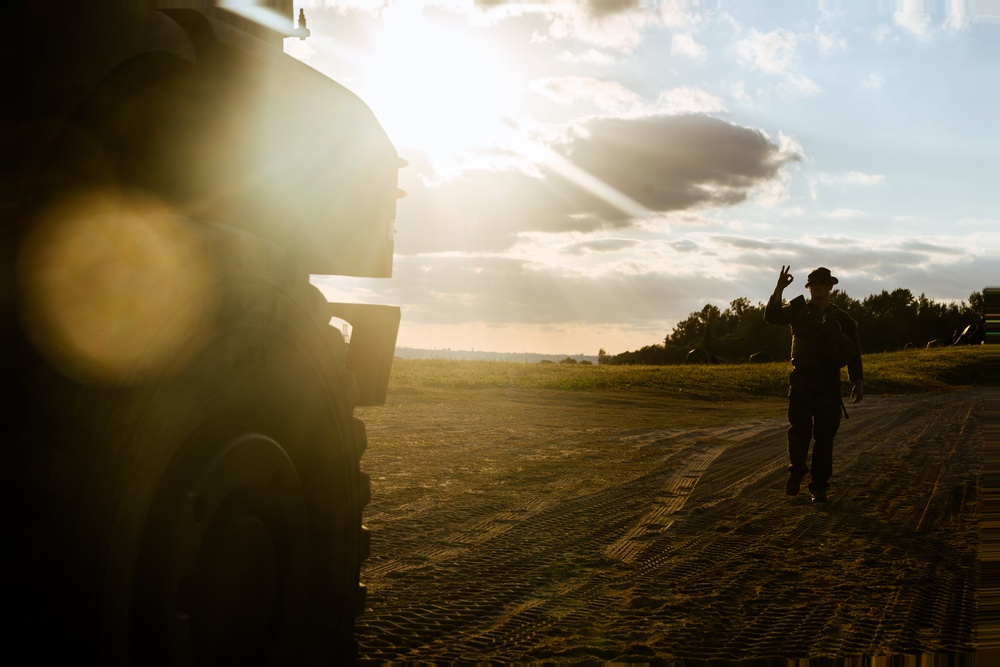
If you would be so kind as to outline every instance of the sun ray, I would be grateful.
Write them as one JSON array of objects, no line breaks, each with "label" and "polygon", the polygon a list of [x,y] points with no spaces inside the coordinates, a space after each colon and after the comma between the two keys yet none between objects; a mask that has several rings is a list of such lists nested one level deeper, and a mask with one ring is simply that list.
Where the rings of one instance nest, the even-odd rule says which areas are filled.
[{"label": "sun ray", "polygon": [[509,133],[507,137],[506,149],[521,156],[527,162],[541,166],[558,174],[633,219],[643,220],[655,217],[657,213],[577,165],[550,147],[508,124]]},{"label": "sun ray", "polygon": [[549,149],[545,149],[545,164],[564,177],[610,205],[634,219],[640,220],[655,216],[654,212],[589,172],[579,167],[564,157]]},{"label": "sun ray", "polygon": [[219,6],[233,13],[253,21],[260,25],[285,35],[290,35],[294,33],[294,25],[292,20],[272,8],[260,5],[257,0],[220,0]]},{"label": "sun ray", "polygon": [[322,68],[332,62],[346,62],[359,72],[358,79],[366,88],[356,91],[369,104],[395,144],[403,150],[410,149],[426,154],[438,178],[449,179],[468,169],[513,169],[555,173],[633,219],[642,220],[656,216],[655,212],[580,167],[518,126],[514,101],[516,91],[504,66],[502,54],[491,50],[466,29],[426,16],[419,3],[402,3],[386,7],[380,16],[382,28],[371,52],[364,52],[331,39],[306,42],[321,55],[309,59]]}]

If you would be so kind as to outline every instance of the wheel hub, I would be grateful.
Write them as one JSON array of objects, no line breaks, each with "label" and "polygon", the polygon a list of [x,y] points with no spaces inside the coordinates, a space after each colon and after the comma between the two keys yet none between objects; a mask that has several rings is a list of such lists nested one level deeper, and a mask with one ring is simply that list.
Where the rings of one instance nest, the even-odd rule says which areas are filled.
[{"label": "wheel hub", "polygon": [[135,585],[136,610],[132,632],[134,648],[142,653],[148,650],[166,651],[170,662],[233,660],[239,663],[254,663],[289,650],[297,641],[308,591],[309,543],[305,498],[294,466],[283,448],[273,439],[257,433],[215,432],[202,437],[185,448],[170,467],[159,488],[146,525]]}]

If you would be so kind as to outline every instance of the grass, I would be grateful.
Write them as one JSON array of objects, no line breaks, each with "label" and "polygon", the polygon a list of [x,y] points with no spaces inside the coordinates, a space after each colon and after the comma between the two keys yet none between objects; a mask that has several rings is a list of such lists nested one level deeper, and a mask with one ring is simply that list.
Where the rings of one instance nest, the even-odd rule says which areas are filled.
[{"label": "grass", "polygon": [[[394,361],[389,391],[428,388],[458,390],[494,389],[538,389],[605,392],[647,389],[686,393],[687,397],[711,400],[726,400],[748,395],[778,397],[786,394],[790,362],[759,364],[647,366],[578,365],[398,358]],[[917,394],[950,390],[954,388],[985,383],[987,359],[986,346],[970,346],[864,355],[866,394]],[[845,369],[842,373],[845,384],[849,388]]]}]

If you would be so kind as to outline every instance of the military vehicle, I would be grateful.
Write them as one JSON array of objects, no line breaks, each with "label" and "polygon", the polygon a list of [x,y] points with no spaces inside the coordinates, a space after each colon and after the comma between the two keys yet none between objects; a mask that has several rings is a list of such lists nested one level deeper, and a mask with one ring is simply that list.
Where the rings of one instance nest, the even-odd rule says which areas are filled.
[{"label": "military vehicle", "polygon": [[309,29],[290,1],[228,2],[205,0],[32,0],[4,9],[8,104],[3,113],[8,177],[4,210],[9,286],[3,295],[12,324],[5,333],[14,371],[13,429],[5,450],[5,551],[15,560],[6,570],[8,652],[23,651],[36,663],[167,664],[343,663],[355,659],[354,620],[364,608],[366,592],[358,577],[370,543],[361,519],[371,486],[359,463],[368,439],[354,406],[383,403],[399,324],[398,307],[328,302],[310,280],[317,275],[390,277],[400,157],[368,106],[341,85],[282,52],[285,38],[304,37]]}]

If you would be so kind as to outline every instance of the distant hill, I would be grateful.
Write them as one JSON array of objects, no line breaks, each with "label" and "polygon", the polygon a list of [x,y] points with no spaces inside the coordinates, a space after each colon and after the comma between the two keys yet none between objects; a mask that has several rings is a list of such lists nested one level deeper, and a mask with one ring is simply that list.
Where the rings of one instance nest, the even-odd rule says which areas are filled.
[{"label": "distant hill", "polygon": [[568,357],[580,362],[585,360],[597,364],[597,356],[562,354],[555,355],[535,353],[512,353],[466,350],[438,349],[404,348],[396,348],[395,355],[400,358],[417,359],[442,359],[499,361],[517,363],[537,363],[543,361],[557,362]]}]

